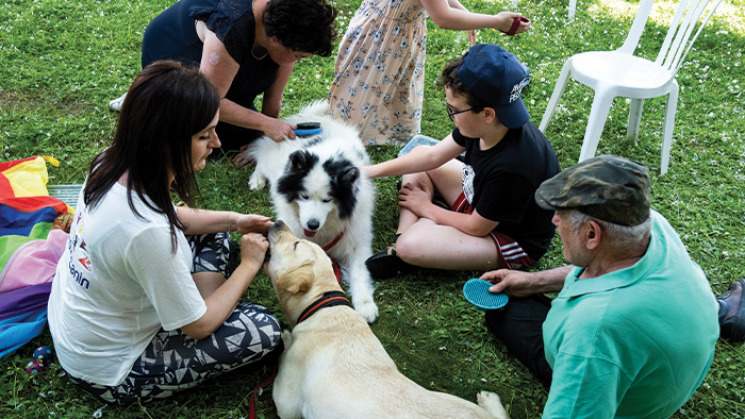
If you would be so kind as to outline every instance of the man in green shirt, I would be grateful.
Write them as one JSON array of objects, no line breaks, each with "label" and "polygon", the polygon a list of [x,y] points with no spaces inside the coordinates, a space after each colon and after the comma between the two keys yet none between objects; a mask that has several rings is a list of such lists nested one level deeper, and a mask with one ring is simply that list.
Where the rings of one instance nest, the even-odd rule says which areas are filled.
[{"label": "man in green shirt", "polygon": [[[541,272],[525,272],[501,270],[487,272],[481,277],[493,282],[492,292],[508,292],[513,298],[504,310],[487,312],[486,321],[491,331],[551,389],[542,417],[601,418],[625,417],[646,418],[668,418],[690,398],[709,370],[719,332],[716,302],[704,273],[691,259],[677,234],[663,216],[650,208],[648,168],[630,160],[613,156],[599,156],[582,162],[545,181],[535,193],[536,202],[542,207],[556,211],[553,219],[563,243],[564,256],[571,265]],[[558,296],[550,301],[541,294],[558,291]]]}]

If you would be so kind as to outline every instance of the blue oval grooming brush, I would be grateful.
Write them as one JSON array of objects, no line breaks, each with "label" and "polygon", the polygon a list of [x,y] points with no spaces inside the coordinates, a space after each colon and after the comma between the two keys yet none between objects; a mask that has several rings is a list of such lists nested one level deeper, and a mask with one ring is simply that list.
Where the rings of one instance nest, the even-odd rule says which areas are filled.
[{"label": "blue oval grooming brush", "polygon": [[467,301],[471,303],[481,310],[494,310],[504,307],[508,301],[508,296],[504,293],[495,294],[488,291],[488,290],[493,284],[485,280],[474,278],[469,280],[464,284],[463,293]]},{"label": "blue oval grooming brush", "polygon": [[297,128],[293,130],[297,136],[306,136],[313,135],[317,134],[321,132],[321,127],[319,122],[303,122],[296,124]]}]

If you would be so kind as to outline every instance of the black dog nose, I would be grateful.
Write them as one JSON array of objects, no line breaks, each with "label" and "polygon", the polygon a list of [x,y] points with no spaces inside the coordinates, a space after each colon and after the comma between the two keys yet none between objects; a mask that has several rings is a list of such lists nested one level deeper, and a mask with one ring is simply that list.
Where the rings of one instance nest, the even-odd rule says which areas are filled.
[{"label": "black dog nose", "polygon": [[312,219],[308,221],[307,225],[308,229],[313,231],[317,230],[320,226],[320,225],[319,221],[315,219]]},{"label": "black dog nose", "polygon": [[269,231],[278,230],[284,228],[285,224],[282,220],[278,220],[270,227]]}]

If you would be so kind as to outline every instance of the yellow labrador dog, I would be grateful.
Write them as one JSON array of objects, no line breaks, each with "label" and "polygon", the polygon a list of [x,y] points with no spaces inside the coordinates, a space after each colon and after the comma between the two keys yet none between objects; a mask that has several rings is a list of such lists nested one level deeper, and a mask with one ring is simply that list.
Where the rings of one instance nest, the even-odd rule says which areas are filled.
[{"label": "yellow labrador dog", "polygon": [[280,418],[356,418],[509,418],[498,396],[490,392],[479,392],[478,405],[448,394],[427,390],[402,375],[366,322],[350,305],[335,277],[330,259],[318,245],[297,237],[279,220],[269,231],[270,255],[263,268],[271,278],[286,319],[293,332],[283,332],[284,349],[273,389],[273,398]]}]

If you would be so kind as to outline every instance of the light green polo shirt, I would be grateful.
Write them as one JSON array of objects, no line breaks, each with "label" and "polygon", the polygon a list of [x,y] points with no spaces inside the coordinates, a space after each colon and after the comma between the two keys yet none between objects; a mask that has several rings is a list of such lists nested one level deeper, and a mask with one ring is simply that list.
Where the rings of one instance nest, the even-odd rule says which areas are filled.
[{"label": "light green polo shirt", "polygon": [[660,213],[653,211],[650,244],[644,256],[633,266],[591,279],[577,279],[582,269],[574,268],[567,277],[563,289],[553,302],[543,327],[546,358],[553,371],[553,378],[543,418],[668,418],[687,401],[702,382],[712,362],[719,333],[717,304],[705,275],[698,265],[691,260],[678,235]]}]

